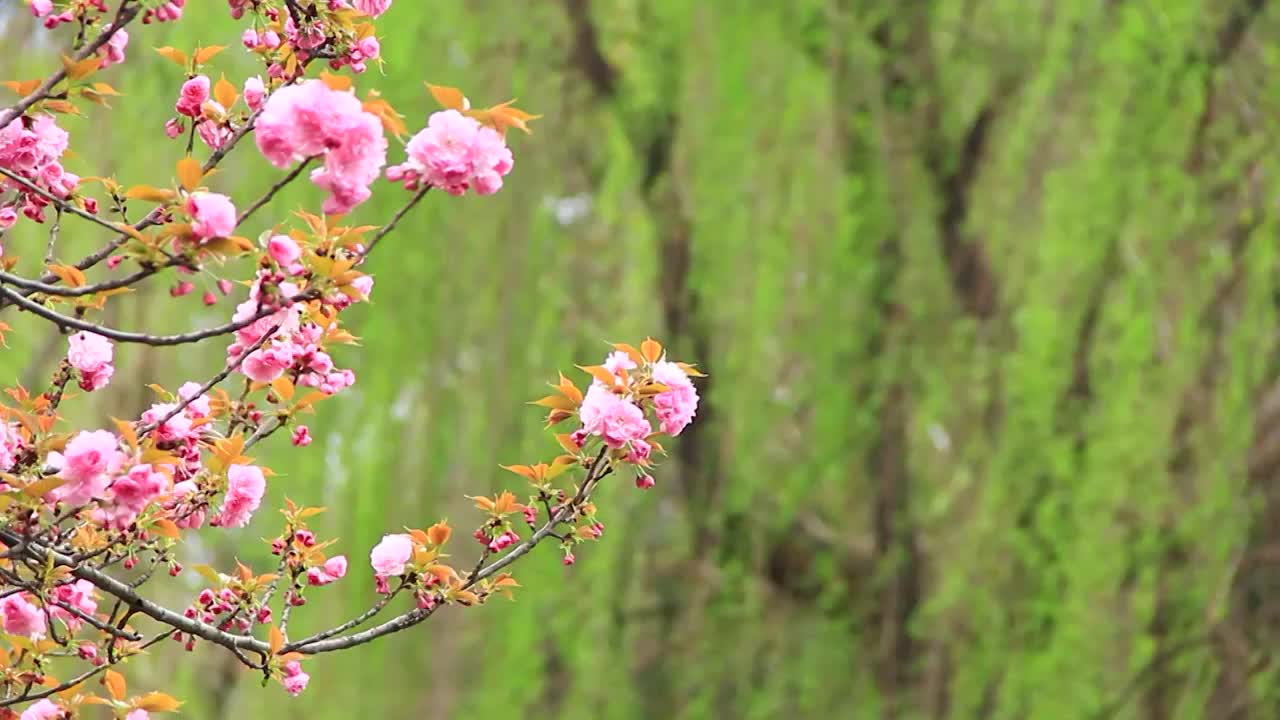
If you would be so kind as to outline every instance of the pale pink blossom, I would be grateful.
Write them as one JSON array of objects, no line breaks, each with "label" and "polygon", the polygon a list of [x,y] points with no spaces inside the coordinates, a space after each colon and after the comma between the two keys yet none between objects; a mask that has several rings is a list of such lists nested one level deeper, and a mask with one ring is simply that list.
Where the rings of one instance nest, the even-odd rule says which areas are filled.
[{"label": "pale pink blossom", "polygon": [[188,381],[178,388],[178,394],[185,401],[190,400],[185,410],[186,414],[194,418],[201,418],[208,417],[211,411],[209,396],[200,394],[201,385],[195,382]]},{"label": "pale pink blossom", "polygon": [[26,599],[26,593],[7,596],[0,604],[0,611],[4,616],[4,629],[7,634],[36,639],[44,638],[47,629],[44,612]]},{"label": "pale pink blossom", "polygon": [[125,459],[125,455],[119,449],[119,442],[115,435],[105,430],[81,431],[69,441],[62,453],[50,453],[49,462],[59,468],[59,475],[67,482],[55,491],[59,499],[72,505],[81,505],[96,497],[100,497],[110,481],[110,474],[117,472]]},{"label": "pale pink blossom", "polygon": [[221,194],[202,192],[193,193],[187,198],[186,209],[192,219],[192,230],[196,237],[202,240],[230,236],[236,225],[236,209],[228,197]]},{"label": "pale pink blossom", "polygon": [[266,93],[264,84],[260,77],[256,76],[252,76],[246,79],[243,88],[243,96],[247,106],[255,112],[261,108],[265,99]]},{"label": "pale pink blossom", "polygon": [[142,422],[149,425],[156,424],[154,434],[157,440],[164,442],[180,441],[185,440],[192,435],[192,422],[191,417],[182,412],[175,412],[178,403],[156,403],[141,415]]},{"label": "pale pink blossom", "polygon": [[654,364],[653,373],[654,381],[671,389],[654,396],[655,411],[659,419],[661,431],[673,436],[678,435],[694,419],[699,400],[697,392],[689,376],[677,364],[662,360]]},{"label": "pale pink blossom", "polygon": [[30,10],[35,17],[40,18],[45,16],[52,12],[53,7],[52,0],[30,0]]},{"label": "pale pink blossom", "polygon": [[104,387],[108,384],[114,373],[113,360],[113,347],[110,340],[98,334],[82,331],[68,336],[69,347],[67,362],[80,373],[79,386],[88,392]]},{"label": "pale pink blossom", "polygon": [[129,34],[122,28],[114,32],[102,50],[103,56],[101,67],[105,68],[111,65],[116,64],[123,63],[125,59],[125,50],[129,41]]},{"label": "pale pink blossom", "polygon": [[412,556],[413,550],[413,543],[411,537],[406,534],[390,534],[384,536],[377,546],[372,549],[370,557],[372,567],[379,576],[399,576],[405,572],[405,566]]},{"label": "pale pink blossom", "polygon": [[262,469],[251,465],[233,464],[228,469],[228,485],[223,505],[219,513],[210,523],[216,526],[225,527],[242,527],[248,524],[254,511],[259,507],[266,488],[266,482]]},{"label": "pale pink blossom", "polygon": [[22,712],[19,720],[57,720],[64,716],[64,711],[59,705],[47,698],[44,698],[35,703]]},{"label": "pale pink blossom", "polygon": [[124,720],[150,720],[150,714],[147,710],[140,708],[135,708],[127,713]]},{"label": "pale pink blossom", "polygon": [[392,0],[352,0],[356,9],[369,16],[376,17],[386,12],[392,3]]}]

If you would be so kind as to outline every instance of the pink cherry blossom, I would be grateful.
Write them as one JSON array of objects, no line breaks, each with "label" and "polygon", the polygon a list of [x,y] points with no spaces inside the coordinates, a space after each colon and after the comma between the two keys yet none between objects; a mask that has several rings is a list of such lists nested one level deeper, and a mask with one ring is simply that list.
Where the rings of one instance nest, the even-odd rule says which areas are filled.
[{"label": "pink cherry blossom", "polygon": [[23,636],[32,639],[39,639],[44,637],[47,629],[44,612],[35,605],[28,601],[25,593],[7,596],[0,604],[0,611],[4,616],[4,631],[11,635]]},{"label": "pink cherry blossom", "polygon": [[[58,602],[87,615],[92,615],[97,612],[96,590],[94,585],[88,581],[84,579],[58,586],[54,592],[54,596]],[[80,616],[62,607],[51,607],[52,615],[62,621],[70,630],[75,631],[81,627],[84,621]]]},{"label": "pink cherry blossom", "polygon": [[315,586],[321,586],[329,584],[345,576],[348,565],[346,556],[337,556],[326,561],[323,566],[310,568],[307,573],[308,584]]},{"label": "pink cherry blossom", "polygon": [[114,32],[102,50],[103,56],[101,67],[105,68],[111,65],[123,63],[125,59],[125,50],[129,41],[129,34],[122,28]]},{"label": "pink cherry blossom", "polygon": [[242,527],[247,525],[253,513],[259,506],[265,492],[266,482],[262,470],[256,466],[237,464],[233,464],[228,469],[228,485],[223,506],[218,515],[210,523],[222,527]]},{"label": "pink cherry blossom", "polygon": [[267,250],[270,255],[279,265],[286,266],[297,260],[302,254],[301,249],[295,240],[287,235],[274,235],[268,242]]},{"label": "pink cherry blossom", "polygon": [[67,362],[80,373],[80,387],[88,392],[104,387],[108,384],[114,373],[113,360],[113,347],[110,340],[94,333],[83,331],[68,336],[69,347]]},{"label": "pink cherry blossom", "polygon": [[203,75],[198,75],[187,80],[181,87],[179,98],[174,109],[180,114],[195,118],[200,116],[202,112],[201,108],[210,95],[210,81],[208,77]]},{"label": "pink cherry blossom", "polygon": [[600,436],[609,447],[617,449],[623,447],[631,440],[642,440],[651,434],[652,430],[641,409],[628,400],[615,394],[601,384],[593,384],[588,390],[579,411],[584,430],[589,434]]},{"label": "pink cherry blossom", "polygon": [[150,720],[150,714],[147,710],[140,708],[135,708],[127,713],[124,720]]},{"label": "pink cherry blossom", "polygon": [[332,90],[318,79],[279,89],[268,99],[256,125],[255,139],[259,149],[269,162],[280,168],[309,157],[324,155],[324,165],[311,173],[311,180],[318,186],[330,192],[322,207],[325,213],[346,213],[369,197],[369,185],[376,180],[385,161],[387,144],[378,117],[364,111],[361,102],[350,92]]},{"label": "pink cherry blossom", "polygon": [[57,720],[63,716],[63,710],[59,705],[48,699],[44,698],[29,707],[20,715],[20,720]]},{"label": "pink cherry blossom", "polygon": [[202,240],[230,236],[237,224],[235,207],[227,196],[214,193],[199,192],[191,194],[187,199],[186,210],[193,220],[192,230],[196,237]]},{"label": "pink cherry blossom", "polygon": [[427,127],[412,137],[406,147],[408,158],[405,163],[388,169],[387,176],[390,180],[405,183],[406,187],[415,188],[421,182],[454,195],[463,195],[469,188],[482,195],[495,193],[502,185],[502,177],[509,173],[513,165],[513,157],[502,136],[494,130],[455,110],[446,110],[430,115]]},{"label": "pink cherry blossom", "polygon": [[390,534],[384,536],[377,546],[372,549],[370,557],[372,567],[379,576],[398,576],[404,573],[406,564],[412,556],[413,550],[413,543],[411,537],[406,534]]},{"label": "pink cherry blossom", "polygon": [[310,678],[308,674],[303,671],[299,662],[295,661],[288,661],[283,668],[283,683],[286,690],[289,694],[295,696],[301,693],[307,687]]},{"label": "pink cherry blossom", "polygon": [[106,501],[101,508],[105,524],[116,528],[127,527],[148,504],[167,490],[169,485],[168,478],[163,473],[155,471],[150,464],[139,464],[130,469],[126,474],[115,479],[106,492]]},{"label": "pink cherry blossom", "polygon": [[65,479],[66,483],[55,491],[61,500],[72,505],[81,505],[96,497],[100,497],[110,480],[109,474],[118,471],[126,456],[119,449],[119,442],[115,435],[105,430],[80,432],[70,440],[62,454],[50,453],[50,461],[60,466],[59,476]]},{"label": "pink cherry blossom", "polygon": [[52,0],[31,0],[30,5],[30,9],[33,15],[38,18],[46,16],[52,11],[53,7]]},{"label": "pink cherry blossom", "polygon": [[291,441],[294,446],[300,447],[304,447],[311,444],[313,439],[310,434],[308,426],[304,425],[300,425],[294,429],[291,437]]},{"label": "pink cherry blossom", "polygon": [[679,435],[695,416],[699,400],[698,394],[689,377],[677,364],[662,360],[654,364],[653,375],[654,382],[667,386],[670,390],[654,396],[655,411],[659,419],[662,432],[673,436]]},{"label": "pink cherry blossom", "polygon": [[356,9],[369,16],[376,17],[386,12],[392,3],[392,0],[352,0]]},{"label": "pink cherry blossom", "polygon": [[197,395],[201,389],[201,384],[189,381],[179,387],[178,394],[184,401],[191,400],[185,410],[186,414],[194,418],[201,418],[208,417],[211,410],[209,397],[205,395]]},{"label": "pink cherry blossom", "polygon": [[153,432],[157,440],[164,442],[182,441],[191,436],[193,428],[191,418],[183,412],[178,412],[169,417],[177,407],[177,403],[156,403],[141,415],[142,422],[146,424],[158,424]]}]

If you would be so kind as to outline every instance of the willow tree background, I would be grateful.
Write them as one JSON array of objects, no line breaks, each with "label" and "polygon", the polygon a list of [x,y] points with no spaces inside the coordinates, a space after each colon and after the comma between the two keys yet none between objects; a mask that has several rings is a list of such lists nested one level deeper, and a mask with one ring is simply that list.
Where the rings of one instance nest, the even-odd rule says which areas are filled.
[{"label": "willow tree background", "polygon": [[[431,198],[375,260],[376,302],[362,310],[363,347],[343,355],[360,379],[313,423],[316,444],[266,461],[291,471],[271,491],[327,505],[326,526],[358,560],[388,527],[468,514],[459,498],[500,482],[496,464],[549,452],[532,407],[552,368],[597,357],[613,342],[653,333],[711,372],[699,423],[678,441],[653,493],[607,487],[608,533],[567,572],[552,552],[521,564],[519,601],[445,614],[411,634],[315,663],[311,690],[294,700],[215,658],[166,647],[130,671],[175,677],[189,717],[837,718],[1276,718],[1280,689],[1271,651],[1280,641],[1280,385],[1276,349],[1280,6],[1260,0],[787,0],[399,1],[384,22],[385,94],[416,126],[432,107],[420,81],[460,86],[485,104],[514,97],[546,117],[517,146],[517,167],[497,198]],[[75,172],[110,171],[124,183],[181,156],[148,109],[175,96],[180,72],[147,48],[191,44],[211,26],[238,37],[222,2],[190,2],[182,23],[135,32],[129,53],[113,114],[68,121],[100,151]],[[151,402],[145,381],[173,385],[217,365],[222,347],[195,352],[129,347],[98,414],[128,416]],[[232,309],[150,287],[113,324],[180,328],[222,320]],[[65,340],[7,310],[1,319],[16,326],[0,368],[35,386],[51,371]],[[15,0],[5,2],[4,76],[35,76],[53,48]],[[186,547],[186,559],[265,558],[263,520],[211,547]],[[331,620],[362,606],[373,585],[365,569],[315,597]],[[249,152],[212,184],[267,186],[272,172]],[[43,239],[23,233],[6,241],[6,253],[38,256]],[[252,68],[246,54],[225,52],[218,66],[237,79]],[[400,198],[386,191],[358,215],[385,216]]]}]

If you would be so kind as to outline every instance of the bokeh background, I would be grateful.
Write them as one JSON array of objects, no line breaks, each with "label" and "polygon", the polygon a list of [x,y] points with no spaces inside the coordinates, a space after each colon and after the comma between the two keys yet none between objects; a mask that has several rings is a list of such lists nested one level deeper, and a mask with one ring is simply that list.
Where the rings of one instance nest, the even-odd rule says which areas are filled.
[{"label": "bokeh background", "polygon": [[[607,533],[567,572],[550,549],[518,565],[519,601],[446,612],[396,639],[311,662],[312,688],[295,700],[218,653],[165,648],[127,668],[135,684],[174,685],[189,718],[522,717],[605,720],[637,718],[1262,718],[1280,715],[1275,649],[1280,641],[1280,385],[1276,357],[1279,6],[1262,0],[562,0],[398,0],[380,24],[386,68],[362,76],[419,127],[433,106],[421,82],[461,86],[477,104],[510,99],[542,115],[532,137],[515,136],[516,168],[496,198],[431,197],[372,259],[375,303],[352,311],[364,347],[340,353],[360,379],[313,420],[314,445],[298,451],[277,437],[260,457],[282,472],[270,493],[330,508],[319,524],[354,561],[349,578],[312,596],[297,631],[349,617],[372,598],[366,552],[386,530],[470,517],[464,496],[511,484],[496,465],[550,457],[556,446],[529,405],[559,369],[598,361],[609,342],[656,336],[709,372],[698,423],[676,441],[649,494],[617,482],[601,490]],[[135,31],[128,64],[104,77],[126,95],[67,124],[80,154],[69,170],[161,185],[183,150],[161,133],[181,72],[147,48],[215,39],[232,46],[214,65],[237,84],[255,70],[221,1],[191,0],[182,23]],[[110,388],[77,405],[82,423],[136,415],[152,401],[147,381],[173,386],[218,368],[221,343],[194,349],[118,348],[122,368]],[[106,317],[115,326],[180,330],[224,321],[231,303],[209,308],[153,282]],[[0,318],[14,326],[0,372],[36,386],[52,371],[66,341],[8,309]],[[55,48],[14,0],[7,0],[0,46],[4,77],[42,76]],[[265,562],[270,512],[246,529],[187,540],[184,559]],[[279,176],[247,148],[211,184],[248,198]],[[255,219],[254,234],[320,194],[300,185]],[[388,187],[355,216],[378,223],[405,199]],[[100,244],[95,228],[66,224],[64,257]],[[43,236],[17,233],[5,251],[39,260]]]}]

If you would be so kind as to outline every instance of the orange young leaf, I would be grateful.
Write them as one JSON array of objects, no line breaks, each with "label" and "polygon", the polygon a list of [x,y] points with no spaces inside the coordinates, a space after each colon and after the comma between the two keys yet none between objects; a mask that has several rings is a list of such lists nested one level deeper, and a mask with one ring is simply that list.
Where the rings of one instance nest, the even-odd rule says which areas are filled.
[{"label": "orange young leaf", "polygon": [[561,372],[559,384],[556,386],[559,391],[576,404],[580,404],[583,400],[583,394],[572,381],[567,378]]},{"label": "orange young leaf", "polygon": [[68,77],[73,80],[78,80],[88,76],[97,70],[102,62],[101,58],[96,55],[91,55],[77,62],[66,56],[63,56],[62,61]]},{"label": "orange young leaf", "polygon": [[179,528],[173,521],[166,518],[160,518],[154,522],[152,529],[156,534],[173,539],[180,539],[181,535]]},{"label": "orange young leaf", "polygon": [[41,498],[51,491],[63,485],[67,480],[57,476],[49,476],[29,484],[22,489],[23,493],[28,496],[34,498]]},{"label": "orange young leaf", "polygon": [[516,100],[512,100],[492,107],[487,110],[488,124],[492,125],[498,132],[505,134],[506,129],[510,127],[518,128],[527,134],[531,134],[526,122],[541,118],[541,115],[533,115],[511,106]]},{"label": "orange young leaf", "polygon": [[177,162],[176,174],[183,188],[189,192],[193,191],[198,187],[203,175],[203,171],[200,163],[194,158],[188,156]]},{"label": "orange young leaf", "polygon": [[69,101],[56,99],[44,101],[44,108],[51,111],[64,114],[77,115],[81,114],[78,108]]},{"label": "orange young leaf", "polygon": [[220,46],[215,45],[203,48],[196,51],[194,55],[194,60],[196,65],[202,65],[208,62],[219,53],[225,49],[225,46]]},{"label": "orange young leaf", "polygon": [[500,465],[501,468],[519,475],[531,481],[537,479],[537,474],[532,467],[525,465],[514,465],[508,466],[504,465]]},{"label": "orange young leaf", "polygon": [[630,359],[638,366],[645,365],[645,358],[640,351],[633,346],[623,343],[612,344],[614,348],[627,354]]},{"label": "orange young leaf", "polygon": [[87,279],[83,272],[74,266],[50,264],[47,268],[66,284],[71,287],[80,287],[87,284]]},{"label": "orange young leaf", "polygon": [[595,378],[607,386],[612,387],[616,384],[617,380],[613,373],[603,366],[577,366],[579,369],[589,373]]},{"label": "orange young leaf", "polygon": [[429,83],[425,83],[434,99],[444,108],[462,111],[469,109],[469,103],[463,94],[461,90],[451,87],[434,85]]},{"label": "orange young leaf", "polygon": [[114,700],[123,700],[127,692],[127,684],[124,677],[119,673],[113,670],[107,670],[104,674],[102,682]]},{"label": "orange young leaf", "polygon": [[41,80],[37,79],[22,81],[4,81],[3,85],[11,89],[16,93],[24,96],[29,95],[37,89],[41,85]]},{"label": "orange young leaf", "polygon": [[480,601],[479,597],[473,592],[464,590],[460,590],[454,594],[454,598],[460,603],[464,605],[469,606],[476,604]]},{"label": "orange young leaf", "polygon": [[351,89],[353,85],[353,81],[350,77],[332,74],[323,70],[320,74],[321,81],[329,88],[336,91],[347,91]]},{"label": "orange young leaf", "polygon": [[528,403],[555,410],[574,411],[578,405],[570,399],[562,395],[550,395],[535,401]]},{"label": "orange young leaf", "polygon": [[641,343],[640,349],[645,359],[651,362],[655,362],[662,356],[662,346],[658,341],[654,340],[650,337]]},{"label": "orange young leaf", "polygon": [[428,539],[434,544],[438,546],[445,544],[451,536],[451,528],[444,522],[438,522],[430,527],[427,531]]},{"label": "orange young leaf", "polygon": [[278,654],[279,650],[283,647],[285,640],[284,636],[280,629],[277,626],[273,625],[270,630],[269,635],[269,644],[272,655]]},{"label": "orange young leaf", "polygon": [[293,382],[286,375],[282,375],[271,382],[271,388],[286,402],[291,401],[294,396],[295,390]]},{"label": "orange young leaf", "polygon": [[430,541],[428,534],[424,531],[419,529],[409,529],[408,533],[415,543],[419,545],[427,545]]},{"label": "orange young leaf", "polygon": [[137,199],[163,203],[171,201],[177,196],[174,190],[158,188],[146,185],[137,185],[126,190],[125,197],[129,199]]},{"label": "orange young leaf", "polygon": [[363,104],[363,110],[372,114],[379,118],[382,123],[384,129],[397,137],[402,137],[408,133],[408,128],[403,120],[403,116],[396,111],[390,103],[385,100],[378,98],[374,92],[370,92],[369,97]]},{"label": "orange young leaf", "polygon": [[493,500],[487,497],[481,496],[472,497],[468,495],[468,498],[473,500],[477,508],[486,511],[492,512],[495,506]]},{"label": "orange young leaf", "polygon": [[238,93],[234,85],[223,76],[217,82],[213,90],[213,97],[224,109],[229,111],[238,98]]},{"label": "orange young leaf", "polygon": [[155,48],[157,53],[182,67],[186,67],[188,63],[187,55],[183,52],[174,48],[165,46],[167,47]]},{"label": "orange young leaf", "polygon": [[138,698],[134,702],[134,707],[149,712],[174,712],[183,704],[174,698],[164,693],[158,692],[151,692]]},{"label": "orange young leaf", "polygon": [[254,577],[251,570],[241,562],[237,561],[237,571],[239,579],[244,582],[250,581]]}]

